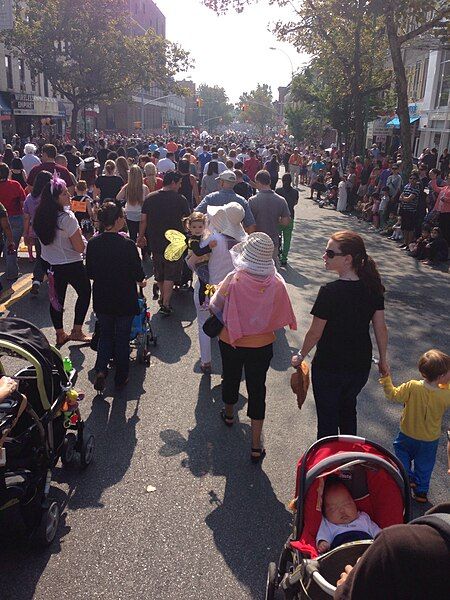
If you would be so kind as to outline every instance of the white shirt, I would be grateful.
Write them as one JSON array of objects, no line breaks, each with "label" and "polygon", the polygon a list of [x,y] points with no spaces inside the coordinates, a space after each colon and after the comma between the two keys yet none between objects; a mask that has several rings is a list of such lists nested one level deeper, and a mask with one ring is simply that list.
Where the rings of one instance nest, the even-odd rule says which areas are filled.
[{"label": "white shirt", "polygon": [[244,153],[241,153],[237,155],[237,160],[240,162],[244,163],[245,161],[246,160],[250,158],[248,154]]},{"label": "white shirt", "polygon": [[[226,165],[224,163],[217,159],[214,159],[210,162],[214,162],[214,161],[218,163],[218,173],[220,174],[227,169]],[[203,172],[203,176],[207,175],[208,169],[210,163],[208,162],[205,166]]]},{"label": "white shirt", "polygon": [[323,540],[331,544],[337,535],[351,531],[359,531],[366,532],[373,539],[381,530],[379,526],[371,520],[367,513],[358,511],[358,517],[353,521],[346,524],[333,524],[324,517],[322,519],[321,524],[316,537],[316,544]]},{"label": "white shirt", "polygon": [[165,173],[171,171],[175,171],[176,169],[175,163],[171,160],[167,158],[163,158],[158,161],[157,166],[157,171],[161,173]]},{"label": "white shirt", "polygon": [[340,181],[338,185],[338,195],[337,210],[340,211],[345,211],[347,206],[347,186],[346,181]]},{"label": "white shirt", "polygon": [[83,260],[82,254],[74,250],[69,238],[73,236],[79,228],[78,222],[73,212],[69,210],[66,210],[58,216],[56,233],[55,238],[51,244],[47,245],[41,244],[41,257],[51,265],[57,265],[78,262]]},{"label": "white shirt", "polygon": [[213,285],[217,285],[222,282],[229,273],[234,270],[231,255],[229,250],[227,238],[224,235],[213,230],[212,234],[206,239],[201,241],[201,247],[205,247],[213,240],[217,241],[217,246],[213,248],[208,262],[209,274],[209,283]]},{"label": "white shirt", "polygon": [[41,164],[41,161],[36,155],[32,154],[26,154],[22,157],[22,161],[24,169],[27,175],[28,176],[33,167],[37,166],[37,165]]}]

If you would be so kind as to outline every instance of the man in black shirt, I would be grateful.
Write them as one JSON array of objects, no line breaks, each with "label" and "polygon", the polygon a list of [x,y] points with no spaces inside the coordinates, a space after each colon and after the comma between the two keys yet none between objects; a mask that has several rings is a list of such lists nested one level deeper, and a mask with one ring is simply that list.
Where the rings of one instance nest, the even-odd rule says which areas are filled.
[{"label": "man in black shirt", "polygon": [[183,262],[183,258],[176,261],[169,261],[164,258],[164,252],[169,243],[165,236],[166,231],[170,229],[185,233],[182,220],[190,214],[188,202],[186,198],[179,193],[182,176],[178,173],[169,171],[164,176],[162,189],[152,193],[146,198],[143,205],[137,245],[142,248],[147,248],[152,255],[154,270],[154,276],[160,290],[160,313],[165,316],[169,316],[172,312],[170,301],[173,290],[174,282],[180,280]]}]

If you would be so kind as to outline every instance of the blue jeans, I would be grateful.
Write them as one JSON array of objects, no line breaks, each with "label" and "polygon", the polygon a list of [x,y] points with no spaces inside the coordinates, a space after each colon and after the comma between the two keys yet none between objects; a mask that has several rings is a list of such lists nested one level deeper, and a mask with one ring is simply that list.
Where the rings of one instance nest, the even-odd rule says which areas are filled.
[{"label": "blue jeans", "polygon": [[16,249],[14,253],[10,255],[8,253],[8,243],[4,234],[3,247],[3,252],[6,264],[6,270],[5,275],[8,280],[12,280],[17,279],[19,273],[18,266],[17,253],[20,241],[23,234],[23,215],[18,215],[9,217],[9,221],[11,226],[13,239]]},{"label": "blue jeans", "polygon": [[410,481],[416,484],[416,491],[422,493],[428,493],[432,471],[434,467],[439,440],[431,441],[421,441],[410,437],[401,432],[399,432],[394,442],[394,451],[396,456],[402,463],[410,478]]},{"label": "blue jeans", "polygon": [[312,364],[312,383],[318,421],[318,428],[317,439],[340,434],[357,435],[357,414],[356,410],[357,396],[366,384],[371,370],[351,372],[353,371],[331,372]]},{"label": "blue jeans", "polygon": [[120,385],[127,379],[129,371],[129,357],[130,353],[129,346],[132,323],[134,316],[118,316],[101,314],[97,314],[97,318],[99,323],[100,331],[95,369],[97,373],[102,371],[106,376],[108,364],[112,358],[114,358],[115,370],[115,382]]}]

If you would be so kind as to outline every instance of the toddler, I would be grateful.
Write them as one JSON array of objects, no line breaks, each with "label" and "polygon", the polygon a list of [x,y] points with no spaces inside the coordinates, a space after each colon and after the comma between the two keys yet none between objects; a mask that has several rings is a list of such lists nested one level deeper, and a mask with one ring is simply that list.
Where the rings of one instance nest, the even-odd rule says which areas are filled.
[{"label": "toddler", "polygon": [[392,229],[393,229],[392,235],[388,238],[396,241],[400,241],[403,239],[402,228],[402,221],[401,216],[398,216],[397,221],[394,225]]},{"label": "toddler", "polygon": [[430,241],[431,235],[431,226],[426,223],[422,224],[422,229],[421,236],[417,240],[409,245],[409,254],[413,257],[419,260],[423,260],[427,258],[428,252],[427,246]]},{"label": "toddler", "polygon": [[316,538],[316,545],[318,552],[322,554],[342,544],[358,540],[373,539],[381,529],[376,523],[372,521],[367,513],[359,511],[350,493],[344,484],[338,479],[333,477],[326,479],[322,503],[323,517]]},{"label": "toddler", "polygon": [[205,301],[206,284],[209,283],[209,272],[207,264],[211,251],[218,243],[214,240],[202,248],[200,245],[204,236],[207,216],[199,212],[193,212],[190,216],[185,218],[183,223],[187,231],[186,242],[188,249],[188,254],[186,261],[189,267],[196,272],[199,279],[200,286],[199,293],[199,300],[201,306]]},{"label": "toddler", "polygon": [[386,398],[392,401],[402,403],[404,406],[400,422],[400,430],[394,442],[394,450],[396,455],[400,460],[409,474],[413,497],[417,502],[424,503],[428,502],[427,495],[432,471],[434,467],[441,429],[441,424],[444,413],[450,405],[450,356],[436,349],[431,349],[419,358],[418,369],[424,379],[420,381],[412,380],[394,388],[390,374],[380,379]]},{"label": "toddler", "polygon": [[94,233],[94,229],[93,222],[95,218],[93,211],[91,198],[87,194],[87,184],[85,180],[79,180],[75,187],[76,194],[73,197],[71,203],[71,208],[77,219],[83,234],[89,239]]},{"label": "toddler", "polygon": [[444,262],[448,260],[448,246],[446,240],[442,237],[441,231],[439,227],[434,227],[431,231],[431,238],[428,242],[426,246],[428,257],[427,263],[432,264],[436,262]]}]

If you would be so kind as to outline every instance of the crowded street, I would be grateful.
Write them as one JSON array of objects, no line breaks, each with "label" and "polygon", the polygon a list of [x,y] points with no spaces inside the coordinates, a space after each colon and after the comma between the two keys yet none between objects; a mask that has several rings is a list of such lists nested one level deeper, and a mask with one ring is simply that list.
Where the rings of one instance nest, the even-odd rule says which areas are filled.
[{"label": "crowded street", "polygon": [[[396,382],[415,377],[416,358],[425,347],[446,347],[445,304],[448,293],[448,273],[420,266],[355,219],[318,208],[301,189],[288,268],[280,270],[286,280],[299,326],[298,332],[278,332],[271,368],[268,375],[267,422],[265,429],[266,458],[259,469],[246,460],[250,427],[245,412],[245,390],[239,402],[239,423],[229,431],[220,421],[220,355],[213,346],[212,376],[202,375],[196,362],[199,351],[192,292],[178,292],[173,300],[175,312],[169,320],[154,313],[151,323],[158,338],[149,369],[133,363],[127,393],[108,390],[103,397],[95,397],[91,385],[95,352],[69,343],[64,350],[79,371],[78,388],[87,391],[81,411],[96,439],[95,462],[83,473],[56,467],[53,482],[64,507],[60,541],[43,554],[34,555],[18,539],[18,525],[9,525],[2,566],[9,575],[2,578],[2,599],[59,597],[88,598],[220,598],[236,600],[263,598],[267,564],[276,558],[290,531],[292,515],[285,506],[292,496],[296,461],[315,438],[315,411],[311,390],[300,412],[290,388],[290,358],[300,345],[318,287],[331,280],[323,266],[322,254],[330,233],[349,227],[363,234],[370,254],[375,258],[386,286],[386,315],[390,335],[389,357]],[[401,409],[384,399],[374,364],[368,383],[358,401],[358,433],[391,449]],[[34,321],[50,339],[53,335],[44,297],[27,296],[11,307],[9,314]],[[445,439],[440,442],[428,501],[435,505],[449,498]],[[67,313],[72,312],[75,296],[72,291],[67,301]],[[414,517],[423,513],[429,506],[414,506]],[[157,303],[150,301],[151,311],[156,312]],[[94,322],[90,312],[86,322]]]}]

